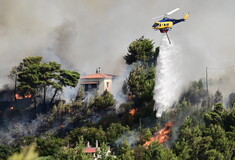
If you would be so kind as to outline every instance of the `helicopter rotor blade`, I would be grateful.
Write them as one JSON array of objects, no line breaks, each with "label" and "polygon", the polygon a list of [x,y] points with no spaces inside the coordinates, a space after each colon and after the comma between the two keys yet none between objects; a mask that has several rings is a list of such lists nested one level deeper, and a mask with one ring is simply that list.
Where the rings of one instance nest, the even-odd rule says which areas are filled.
[{"label": "helicopter rotor blade", "polygon": [[165,15],[161,15],[153,18],[151,19],[156,19],[162,17],[166,16]]},{"label": "helicopter rotor blade", "polygon": [[177,8],[169,12],[164,15],[161,15],[157,17],[152,18],[152,19],[156,19],[161,17],[165,17],[172,14],[180,9],[181,8]]},{"label": "helicopter rotor blade", "polygon": [[166,14],[166,15],[170,15],[179,10],[181,8],[177,8],[167,13]]}]

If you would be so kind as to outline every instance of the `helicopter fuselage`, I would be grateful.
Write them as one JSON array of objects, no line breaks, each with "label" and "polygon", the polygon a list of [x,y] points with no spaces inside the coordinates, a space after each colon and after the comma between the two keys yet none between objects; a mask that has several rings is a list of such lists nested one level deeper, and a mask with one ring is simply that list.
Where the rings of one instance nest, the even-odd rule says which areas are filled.
[{"label": "helicopter fuselage", "polygon": [[185,21],[185,19],[175,19],[163,18],[163,19],[159,21],[154,23],[152,27],[154,30],[160,30],[161,33],[164,33],[168,31],[172,28],[172,26],[180,22]]},{"label": "helicopter fuselage", "polygon": [[165,17],[161,20],[157,22],[155,22],[152,26],[153,29],[156,30],[160,30],[161,33],[165,33],[169,31],[172,27],[174,25],[181,22],[185,21],[188,17],[188,13],[183,17],[185,18],[179,19],[174,19]]}]

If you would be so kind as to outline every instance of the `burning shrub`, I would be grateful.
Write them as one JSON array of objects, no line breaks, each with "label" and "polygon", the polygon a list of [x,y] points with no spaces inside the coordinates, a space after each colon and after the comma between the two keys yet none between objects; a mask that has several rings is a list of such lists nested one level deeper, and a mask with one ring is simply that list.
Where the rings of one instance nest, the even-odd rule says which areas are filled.
[{"label": "burning shrub", "polygon": [[156,134],[155,136],[151,137],[149,141],[146,141],[144,145],[147,146],[149,146],[152,142],[157,141],[159,142],[157,143],[162,143],[160,144],[164,143],[170,138],[168,134],[171,132],[171,129],[174,124],[173,122],[170,122],[166,123],[164,128],[162,129],[157,133]]},{"label": "burning shrub", "polygon": [[126,102],[128,103],[123,103],[119,106],[119,110],[118,110],[120,114],[124,114],[130,111],[131,107],[132,105],[133,107],[133,103],[131,102]]}]

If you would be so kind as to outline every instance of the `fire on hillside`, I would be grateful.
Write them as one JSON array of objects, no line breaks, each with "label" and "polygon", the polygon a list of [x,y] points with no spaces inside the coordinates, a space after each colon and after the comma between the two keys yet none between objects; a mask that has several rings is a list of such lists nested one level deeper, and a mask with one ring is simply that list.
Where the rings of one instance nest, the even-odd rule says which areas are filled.
[{"label": "fire on hillside", "polygon": [[133,108],[135,109],[131,109],[129,112],[132,116],[135,115],[138,110],[138,108]]},{"label": "fire on hillside", "polygon": [[171,132],[171,129],[174,124],[174,122],[170,122],[166,123],[164,128],[159,131],[156,135],[150,138],[150,140],[145,142],[144,146],[146,146],[146,147],[150,145],[152,142],[157,141],[162,144],[164,143],[170,138],[168,134]]},{"label": "fire on hillside", "polygon": [[15,98],[18,99],[31,98],[33,96],[30,94],[24,95],[24,97],[20,96],[22,95],[16,94],[15,93]]}]

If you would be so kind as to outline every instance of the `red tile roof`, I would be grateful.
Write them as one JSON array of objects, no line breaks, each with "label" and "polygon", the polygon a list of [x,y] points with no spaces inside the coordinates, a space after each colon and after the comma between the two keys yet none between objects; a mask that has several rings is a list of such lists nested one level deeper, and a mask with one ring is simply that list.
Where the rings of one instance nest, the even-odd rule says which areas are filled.
[{"label": "red tile roof", "polygon": [[96,153],[97,148],[85,148],[85,153]]},{"label": "red tile roof", "polygon": [[113,77],[107,74],[99,73],[95,74],[93,74],[81,77],[81,79],[95,78],[111,78]]}]

